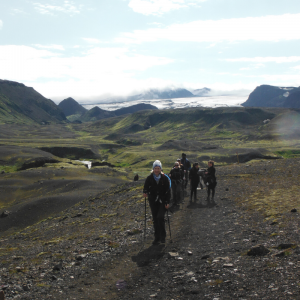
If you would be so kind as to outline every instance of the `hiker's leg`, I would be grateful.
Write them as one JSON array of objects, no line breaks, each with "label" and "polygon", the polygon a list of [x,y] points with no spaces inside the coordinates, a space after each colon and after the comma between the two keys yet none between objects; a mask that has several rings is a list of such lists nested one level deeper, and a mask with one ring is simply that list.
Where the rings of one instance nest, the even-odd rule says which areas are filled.
[{"label": "hiker's leg", "polygon": [[176,189],[176,185],[174,182],[172,186],[173,201],[174,204],[177,204],[177,196]]},{"label": "hiker's leg", "polygon": [[158,223],[159,237],[162,242],[163,239],[164,241],[166,237],[165,222],[164,218],[166,210],[164,206],[164,204],[160,203],[158,212],[157,217]]},{"label": "hiker's leg", "polygon": [[190,190],[190,202],[192,202],[193,193],[194,191],[193,190],[193,186],[191,183]]},{"label": "hiker's leg", "polygon": [[212,201],[214,201],[215,189],[216,188],[212,188]]},{"label": "hiker's leg", "polygon": [[151,200],[149,196],[149,202],[151,210],[153,221],[154,232],[155,240],[159,241],[160,236],[159,229],[158,215],[160,206],[159,207],[160,202],[158,201],[155,202],[155,198],[151,198]]},{"label": "hiker's leg", "polygon": [[211,188],[207,187],[207,201],[211,200],[210,199],[210,189]]}]

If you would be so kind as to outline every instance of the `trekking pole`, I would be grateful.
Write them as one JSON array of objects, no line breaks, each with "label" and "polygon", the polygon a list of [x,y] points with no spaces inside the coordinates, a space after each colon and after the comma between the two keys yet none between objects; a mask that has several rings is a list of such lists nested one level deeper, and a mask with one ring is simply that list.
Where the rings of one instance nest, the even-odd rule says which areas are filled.
[{"label": "trekking pole", "polygon": [[145,198],[145,213],[144,228],[144,239],[142,241],[142,246],[138,253],[140,253],[144,247],[145,243],[146,235],[146,196]]},{"label": "trekking pole", "polygon": [[169,216],[168,212],[169,212],[167,209],[167,216],[169,228],[170,238],[170,243],[172,243],[171,230]]},{"label": "trekking pole", "polygon": [[144,229],[144,241],[146,238],[146,196],[145,198],[145,216]]}]

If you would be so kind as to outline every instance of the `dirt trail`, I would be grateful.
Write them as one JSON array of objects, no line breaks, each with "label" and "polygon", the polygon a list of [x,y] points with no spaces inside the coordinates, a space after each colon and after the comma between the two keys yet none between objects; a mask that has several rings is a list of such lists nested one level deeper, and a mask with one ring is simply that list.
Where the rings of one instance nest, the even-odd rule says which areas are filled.
[{"label": "dirt trail", "polygon": [[[46,248],[47,258],[34,267],[28,266],[28,271],[18,273],[28,282],[30,277],[43,271],[44,277],[39,279],[39,284],[32,282],[30,291],[23,293],[20,299],[162,299],[300,299],[299,280],[300,271],[299,213],[291,211],[287,204],[288,193],[293,187],[293,198],[299,185],[300,169],[295,167],[299,160],[291,160],[266,162],[250,165],[239,165],[217,168],[216,205],[207,205],[205,190],[199,191],[198,196],[199,201],[195,204],[190,204],[187,197],[177,210],[173,208],[170,217],[172,236],[172,243],[167,230],[167,243],[155,246],[151,244],[153,237],[149,207],[147,205],[147,234],[145,242],[142,234],[130,235],[134,228],[143,228],[144,203],[142,197],[142,182],[126,185],[119,189],[108,189],[105,193],[82,204],[92,219],[100,212],[95,208],[107,206],[106,214],[111,213],[108,209],[113,209],[118,218],[114,220],[113,215],[95,227],[94,223],[84,223],[84,226],[77,226],[80,234],[87,237],[81,241],[70,239],[63,240],[64,249],[58,248],[60,244]],[[249,199],[255,196],[255,205],[262,196],[273,195],[277,187],[285,196],[286,202],[274,213],[278,219],[267,217],[264,211],[251,208]],[[72,220],[62,218],[48,222],[56,228],[67,229]],[[268,253],[255,256],[248,255],[250,249],[258,245],[264,246]],[[118,222],[127,222],[126,231],[119,229],[108,229]],[[16,277],[10,278],[8,266],[5,277],[1,278],[3,283],[16,281]],[[109,237],[99,237],[98,232],[88,235],[92,229],[109,232]],[[59,271],[52,270],[59,257],[57,253],[63,257]],[[13,284],[8,293],[9,297],[16,288],[16,282]],[[76,211],[70,210],[67,214],[75,215]],[[119,243],[120,247],[114,248],[114,243]],[[88,252],[82,258],[77,256]],[[263,201],[259,207],[263,208]],[[14,241],[8,240],[10,244]]]}]

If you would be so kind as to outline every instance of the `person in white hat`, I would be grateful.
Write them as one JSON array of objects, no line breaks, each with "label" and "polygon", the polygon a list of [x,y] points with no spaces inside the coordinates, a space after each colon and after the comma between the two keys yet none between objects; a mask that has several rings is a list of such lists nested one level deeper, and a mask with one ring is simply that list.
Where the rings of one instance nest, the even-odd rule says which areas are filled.
[{"label": "person in white hat", "polygon": [[143,191],[143,197],[148,197],[149,204],[151,209],[153,220],[154,230],[154,234],[155,238],[153,242],[154,245],[161,243],[165,243],[166,235],[165,224],[164,217],[165,213],[169,207],[170,199],[170,185],[168,177],[162,172],[162,165],[160,161],[156,160],[153,164],[153,172],[146,178]]}]

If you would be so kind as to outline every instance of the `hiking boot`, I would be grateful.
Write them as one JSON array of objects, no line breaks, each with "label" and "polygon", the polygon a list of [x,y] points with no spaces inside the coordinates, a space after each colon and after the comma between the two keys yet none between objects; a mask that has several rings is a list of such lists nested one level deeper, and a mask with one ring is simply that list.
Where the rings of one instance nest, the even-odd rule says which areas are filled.
[{"label": "hiking boot", "polygon": [[155,238],[153,242],[151,243],[154,245],[158,245],[160,243],[160,239],[159,238]]}]

